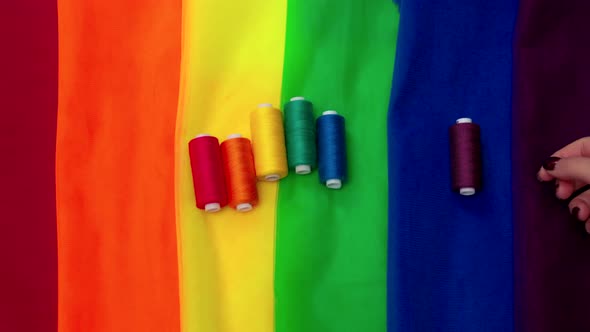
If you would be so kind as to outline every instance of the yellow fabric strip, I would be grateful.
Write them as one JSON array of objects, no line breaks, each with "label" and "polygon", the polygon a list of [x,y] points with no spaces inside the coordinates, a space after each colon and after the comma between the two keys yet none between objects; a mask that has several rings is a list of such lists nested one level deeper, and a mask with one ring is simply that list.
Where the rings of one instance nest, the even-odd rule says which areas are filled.
[{"label": "yellow fabric strip", "polygon": [[228,134],[239,133],[250,138],[249,113],[259,103],[268,102],[278,105],[280,100],[286,18],[286,0],[273,1],[261,0],[239,1],[199,0],[183,0],[183,38],[180,94],[176,136],[176,200],[180,274],[182,330],[198,332],[265,332],[274,330],[274,303],[273,288],[275,219],[277,184],[259,183],[260,204],[250,213],[238,213],[227,207],[214,215],[196,209],[187,143],[198,133],[209,133],[223,140]]}]

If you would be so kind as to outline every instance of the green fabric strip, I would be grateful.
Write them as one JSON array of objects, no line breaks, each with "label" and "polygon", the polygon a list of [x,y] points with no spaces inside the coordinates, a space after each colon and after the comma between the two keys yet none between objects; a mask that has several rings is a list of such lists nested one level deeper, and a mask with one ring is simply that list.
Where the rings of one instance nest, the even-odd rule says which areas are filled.
[{"label": "green fabric strip", "polygon": [[297,175],[293,172],[281,181],[277,214],[276,262],[275,273],[276,301],[276,332],[386,331],[387,173],[387,157],[386,122],[399,18],[398,8],[389,0],[359,1],[317,0],[290,0],[288,4],[286,44],[282,93],[283,106],[291,97],[302,96],[313,102],[316,117],[326,110],[334,109],[346,118],[349,176],[349,180],[341,190],[330,190],[319,183],[317,169],[311,175]]}]

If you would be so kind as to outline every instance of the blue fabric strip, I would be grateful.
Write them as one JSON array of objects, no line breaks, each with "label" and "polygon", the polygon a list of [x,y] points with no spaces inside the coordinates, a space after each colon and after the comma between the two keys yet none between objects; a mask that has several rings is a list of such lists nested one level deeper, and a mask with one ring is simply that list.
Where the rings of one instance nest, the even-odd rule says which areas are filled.
[{"label": "blue fabric strip", "polygon": [[[388,323],[389,331],[477,331],[513,331],[513,266],[511,186],[510,175],[512,48],[514,23],[517,11],[517,0],[478,1],[468,0],[405,0],[400,2],[401,18],[388,123],[389,165],[389,228]],[[470,117],[481,126],[484,168],[483,189],[474,197],[464,197],[451,191],[448,129],[459,117]]]}]

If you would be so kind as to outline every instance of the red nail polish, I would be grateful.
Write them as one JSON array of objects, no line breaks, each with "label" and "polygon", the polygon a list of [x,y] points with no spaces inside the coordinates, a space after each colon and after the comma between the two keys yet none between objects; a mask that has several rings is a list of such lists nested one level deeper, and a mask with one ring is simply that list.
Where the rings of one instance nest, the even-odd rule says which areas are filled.
[{"label": "red nail polish", "polygon": [[547,158],[543,163],[543,168],[550,171],[554,170],[557,163],[561,158],[552,156],[552,157]]}]

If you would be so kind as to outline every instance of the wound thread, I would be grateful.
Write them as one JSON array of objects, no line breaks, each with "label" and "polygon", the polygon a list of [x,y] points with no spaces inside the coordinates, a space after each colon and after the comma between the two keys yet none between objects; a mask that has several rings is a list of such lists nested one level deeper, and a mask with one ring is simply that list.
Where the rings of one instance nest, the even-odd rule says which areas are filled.
[{"label": "wound thread", "polygon": [[284,106],[285,126],[285,132],[288,163],[289,169],[295,170],[296,174],[302,175],[311,173],[311,171],[317,167],[316,130],[312,103],[306,100],[302,97],[294,97]]},{"label": "wound thread", "polygon": [[251,127],[252,145],[256,169],[257,178],[262,181],[276,181],[287,176],[288,172],[283,121],[281,112],[270,104],[260,104],[256,110],[252,111],[250,119],[251,121]]},{"label": "wound thread", "polygon": [[465,196],[470,196],[481,190],[482,186],[482,162],[481,151],[480,126],[472,122],[471,118],[459,118],[456,122],[449,130],[450,140],[450,155],[452,183],[452,189]]},{"label": "wound thread", "polygon": [[207,134],[202,134],[193,139],[189,143],[189,151],[193,180],[196,203],[197,208],[210,212],[217,212],[228,203],[227,200],[226,185],[222,165],[221,153],[218,139]]},{"label": "wound thread", "polygon": [[347,166],[347,158],[345,136],[345,119],[335,111],[326,111],[317,119],[318,165],[320,182],[331,189],[340,189],[346,180],[348,171]]},{"label": "wound thread", "polygon": [[227,184],[229,206],[239,212],[246,212],[252,210],[258,203],[258,196],[256,184],[256,173],[250,140],[242,137],[238,134],[234,134],[229,136],[221,145],[221,152],[224,172]]}]

